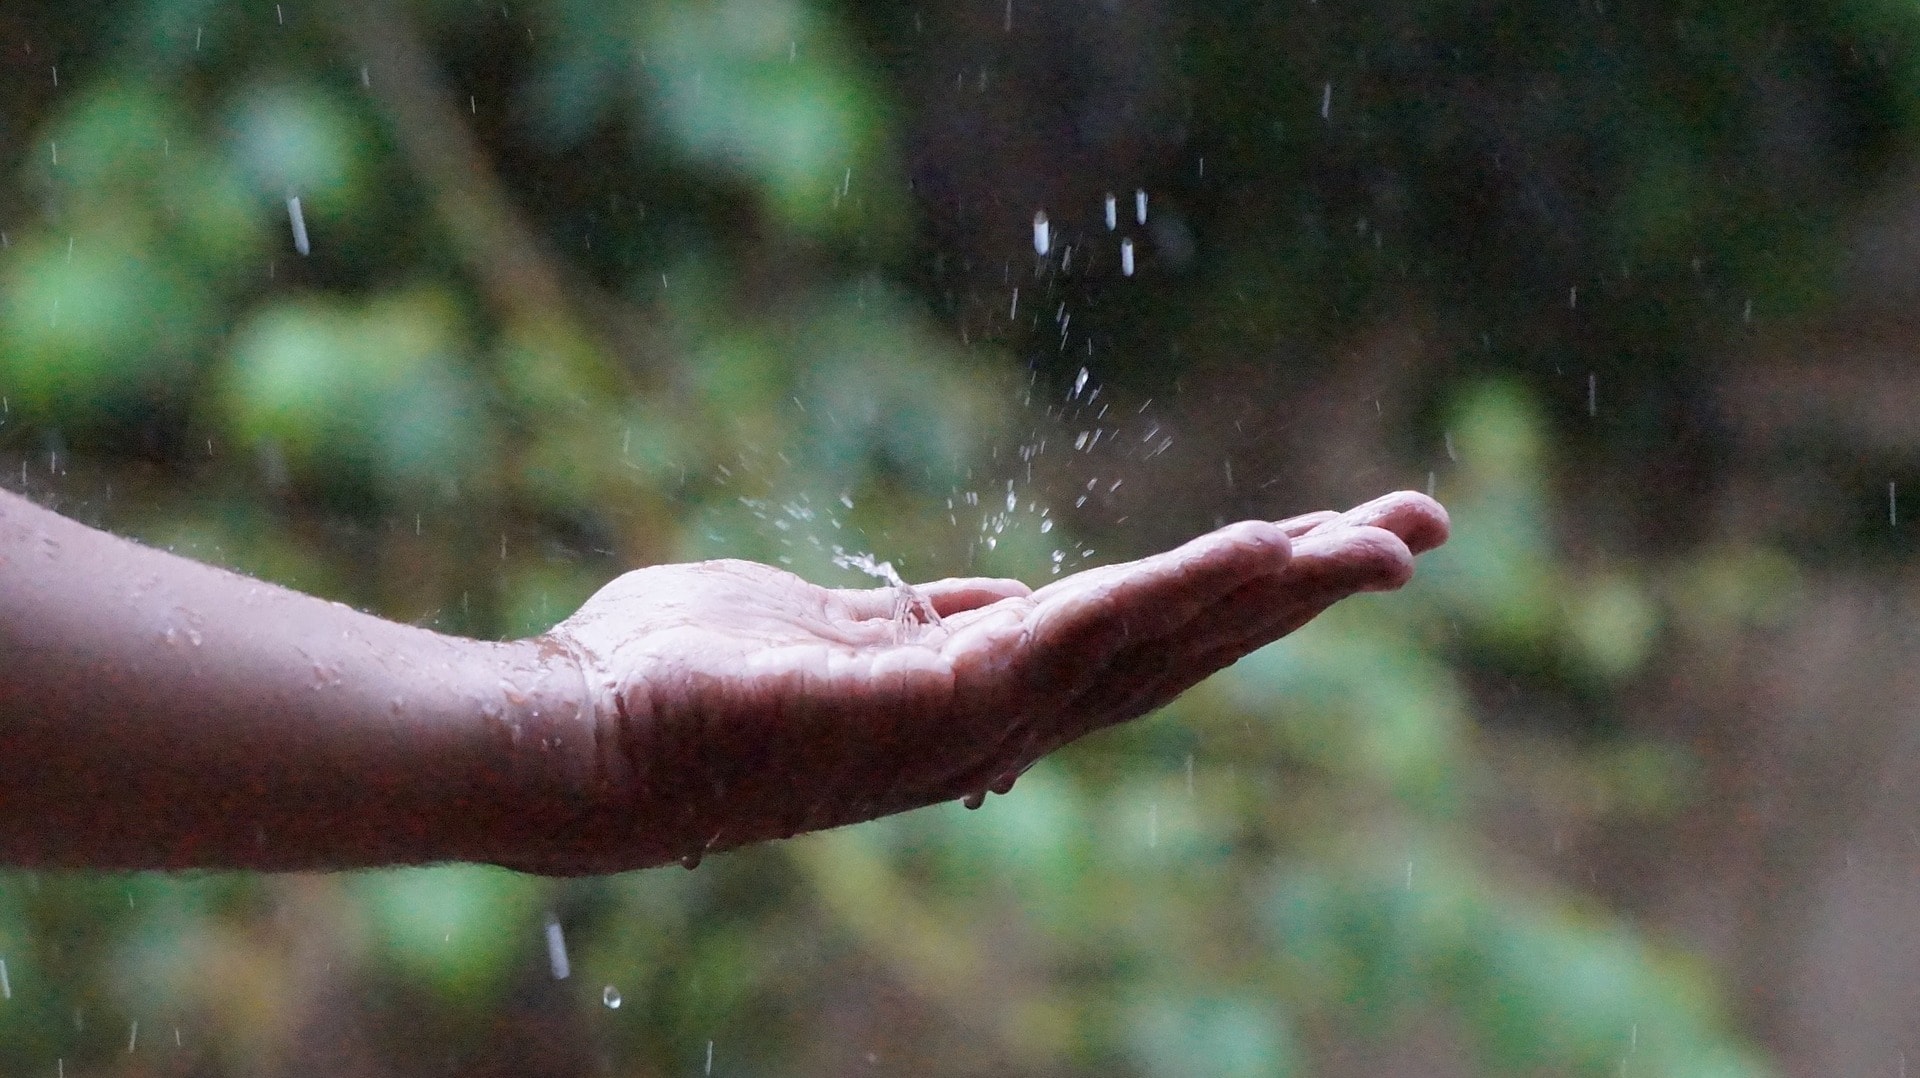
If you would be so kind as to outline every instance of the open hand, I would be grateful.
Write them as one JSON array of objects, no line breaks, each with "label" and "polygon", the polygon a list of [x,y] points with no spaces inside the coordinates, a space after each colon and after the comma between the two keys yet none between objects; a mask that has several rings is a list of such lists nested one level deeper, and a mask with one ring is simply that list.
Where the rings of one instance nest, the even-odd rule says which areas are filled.
[{"label": "open hand", "polygon": [[1445,542],[1448,516],[1433,499],[1402,491],[1347,511],[1233,524],[1159,555],[1079,573],[1035,591],[1014,579],[943,579],[911,589],[828,589],[768,566],[738,560],[658,566],[620,576],[548,635],[584,665],[607,759],[609,799],[567,863],[531,865],[543,871],[603,871],[680,859],[692,865],[707,851],[870,819],[940,801],[1006,791],[1035,760],[1084,734],[1144,715],[1245,654],[1288,634],[1349,594],[1398,588],[1410,578],[1414,556]]}]

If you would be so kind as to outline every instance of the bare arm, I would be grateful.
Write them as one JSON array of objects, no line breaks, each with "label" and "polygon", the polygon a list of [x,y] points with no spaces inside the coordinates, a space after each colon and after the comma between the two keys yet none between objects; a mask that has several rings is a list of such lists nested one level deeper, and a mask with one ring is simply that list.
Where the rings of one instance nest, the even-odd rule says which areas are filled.
[{"label": "bare arm", "polygon": [[577,668],[536,641],[492,645],[442,636],[191,561],[94,530],[0,490],[0,863],[104,867],[222,866],[295,869],[487,857],[528,827],[557,826],[552,792],[592,771],[593,743],[582,725],[582,685]]},{"label": "bare arm", "polygon": [[1348,511],[1229,526],[1161,555],[1081,573],[1034,592],[1015,580],[957,579],[923,585],[909,605],[893,589],[827,590],[768,566],[730,561],[652,567],[620,576],[552,632],[525,642],[477,643],[402,625],[117,539],[0,492],[0,863],[111,867],[331,868],[447,860],[482,860],[545,873],[605,872],[700,858],[708,852],[874,818],[948,799],[1004,793],[1033,761],[1086,733],[1143,715],[1243,655],[1294,630],[1346,595],[1404,584],[1417,554],[1445,541],[1446,513],[1422,495],[1394,494]]}]

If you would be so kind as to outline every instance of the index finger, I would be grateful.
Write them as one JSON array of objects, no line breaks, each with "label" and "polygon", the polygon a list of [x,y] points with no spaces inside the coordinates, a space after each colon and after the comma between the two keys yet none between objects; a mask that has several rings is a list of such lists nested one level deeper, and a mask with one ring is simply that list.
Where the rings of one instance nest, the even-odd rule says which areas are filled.
[{"label": "index finger", "polygon": [[1292,542],[1275,523],[1246,520],[1206,534],[1172,550],[1135,561],[1089,570],[1035,591],[1028,630],[1036,645],[1055,652],[1060,661],[1100,663],[1117,647],[1162,638],[1185,627],[1207,609],[1259,577],[1283,574],[1292,556]]},{"label": "index finger", "polygon": [[1424,553],[1445,543],[1450,534],[1450,518],[1445,508],[1432,498],[1418,492],[1402,490],[1379,497],[1341,513],[1328,515],[1301,535],[1321,534],[1337,529],[1366,526],[1381,528],[1398,536],[1413,555]]}]

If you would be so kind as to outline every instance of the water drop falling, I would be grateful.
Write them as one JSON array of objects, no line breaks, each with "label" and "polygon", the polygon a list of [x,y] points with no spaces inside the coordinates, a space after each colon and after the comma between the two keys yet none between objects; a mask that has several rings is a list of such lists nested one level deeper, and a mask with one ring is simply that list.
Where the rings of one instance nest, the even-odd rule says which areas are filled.
[{"label": "water drop falling", "polygon": [[551,974],[554,980],[564,980],[570,976],[570,964],[562,928],[556,917],[550,914],[545,925],[545,933]]},{"label": "water drop falling", "polygon": [[1114,231],[1117,227],[1117,199],[1115,195],[1107,192],[1104,202],[1104,217],[1106,228],[1110,231]]},{"label": "water drop falling", "polygon": [[310,242],[299,196],[292,196],[287,199],[287,207],[291,225],[294,244],[297,253],[304,257],[310,255]]},{"label": "water drop falling", "polygon": [[895,592],[894,618],[903,633],[921,623],[936,626],[944,624],[931,600],[899,575],[890,562],[877,560],[870,554],[848,552],[836,546],[833,551],[833,563],[842,567],[863,572],[893,588]]},{"label": "water drop falling", "polygon": [[1148,195],[1143,187],[1135,191],[1135,210],[1136,222],[1142,225],[1146,224],[1148,211]]},{"label": "water drop falling", "polygon": [[1051,247],[1051,231],[1047,215],[1044,211],[1036,211],[1033,220],[1033,244],[1037,255],[1045,257],[1049,252]]},{"label": "water drop falling", "polygon": [[1123,239],[1121,245],[1121,262],[1123,275],[1129,277],[1133,276],[1135,268],[1135,258],[1133,241],[1129,239]]},{"label": "water drop falling", "polygon": [[604,1005],[610,1009],[618,1009],[622,1003],[622,997],[620,993],[613,985],[609,984],[603,988],[602,1000]]}]

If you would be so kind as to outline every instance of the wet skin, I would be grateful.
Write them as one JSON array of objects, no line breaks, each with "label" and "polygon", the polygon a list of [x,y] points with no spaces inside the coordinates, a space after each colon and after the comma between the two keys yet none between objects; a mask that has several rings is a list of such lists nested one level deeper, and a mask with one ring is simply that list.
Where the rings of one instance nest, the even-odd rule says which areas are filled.
[{"label": "wet skin", "polygon": [[772,567],[734,560],[651,567],[619,576],[547,635],[506,644],[463,640],[392,622],[120,540],[0,492],[0,862],[86,866],[317,868],[472,859],[554,874],[608,872],[699,858],[714,851],[1007,789],[1032,762],[1087,733],[1144,715],[1241,656],[1289,633],[1346,596],[1405,584],[1416,556],[1446,540],[1446,512],[1421,494],[1396,493],[1345,512],[1230,525],[1161,555],[1075,574],[1036,591],[1006,579],[947,579],[918,586],[923,603],[901,604],[896,589],[823,589]]}]

